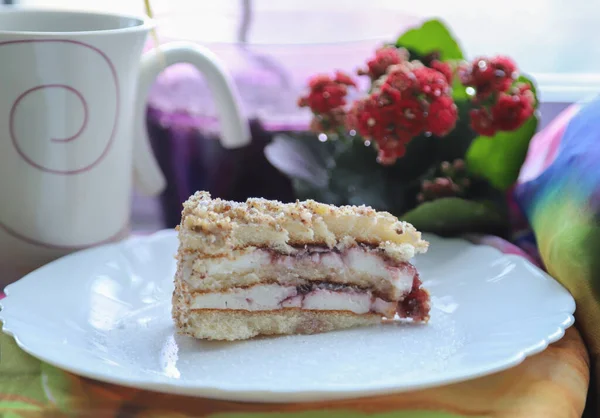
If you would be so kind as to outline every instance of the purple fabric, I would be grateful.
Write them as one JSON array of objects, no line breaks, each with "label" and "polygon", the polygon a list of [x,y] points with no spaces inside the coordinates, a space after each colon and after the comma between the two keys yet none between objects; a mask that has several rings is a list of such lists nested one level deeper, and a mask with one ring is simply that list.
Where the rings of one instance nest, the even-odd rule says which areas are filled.
[{"label": "purple fabric", "polygon": [[272,133],[266,131],[257,120],[250,123],[252,139],[250,145],[239,149],[229,150],[222,147],[215,134],[209,134],[188,125],[165,125],[160,121],[164,113],[150,108],[147,118],[147,125],[151,143],[160,166],[167,179],[167,187],[160,197],[164,227],[175,227],[180,221],[182,203],[192,194],[198,190],[207,190],[215,197],[234,200],[245,200],[249,197],[258,196],[288,202],[295,198],[290,180],[271,165],[264,156],[264,147],[271,141]]}]

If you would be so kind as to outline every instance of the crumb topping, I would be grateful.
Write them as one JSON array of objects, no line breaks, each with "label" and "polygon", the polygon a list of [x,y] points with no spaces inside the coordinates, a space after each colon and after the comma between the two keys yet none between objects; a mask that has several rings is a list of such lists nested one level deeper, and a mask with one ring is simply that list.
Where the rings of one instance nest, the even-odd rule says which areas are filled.
[{"label": "crumb topping", "polygon": [[212,199],[208,192],[198,191],[184,203],[179,231],[182,247],[210,253],[219,253],[249,246],[268,246],[283,252],[292,252],[294,247],[301,245],[321,245],[330,248],[344,248],[358,244],[365,244],[377,247],[394,259],[406,259],[427,251],[428,244],[411,224],[399,220],[389,213],[377,211],[367,206],[342,206],[338,207],[310,200],[287,203],[259,198],[251,198],[244,202],[236,202],[219,199]]}]

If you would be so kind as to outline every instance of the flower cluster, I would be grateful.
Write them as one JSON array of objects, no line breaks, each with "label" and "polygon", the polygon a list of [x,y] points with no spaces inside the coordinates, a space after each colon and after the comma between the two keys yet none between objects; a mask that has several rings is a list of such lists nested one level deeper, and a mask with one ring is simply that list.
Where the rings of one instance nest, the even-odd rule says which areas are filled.
[{"label": "flower cluster", "polygon": [[[392,164],[405,154],[407,145],[412,139],[420,135],[443,137],[453,130],[458,120],[458,111],[450,90],[454,80],[454,67],[440,59],[440,54],[435,51],[421,57],[419,61],[410,59],[410,54],[406,49],[393,46],[385,46],[376,50],[374,55],[357,74],[369,76],[371,83],[368,95],[357,100],[347,110],[348,87],[356,87],[354,80],[347,74],[338,71],[333,77],[326,75],[317,75],[309,80],[309,93],[299,99],[299,106],[311,108],[314,116],[311,125],[312,131],[324,133],[356,132],[369,144],[373,144],[378,153],[378,161],[383,164]],[[470,124],[473,130],[480,135],[492,136],[499,131],[512,131],[518,129],[534,112],[536,104],[535,96],[529,84],[520,81],[516,65],[509,57],[497,56],[492,58],[479,58],[458,68],[458,79],[470,92],[472,108],[469,114]]]},{"label": "flower cluster", "polygon": [[402,48],[398,48],[391,46],[385,46],[376,50],[373,58],[367,61],[367,68],[357,70],[358,75],[367,75],[374,81],[386,74],[388,68],[406,61],[410,58],[407,50]]},{"label": "flower cluster", "polygon": [[533,114],[535,105],[535,98],[530,86],[526,83],[517,82],[518,74],[516,65],[510,58],[499,56],[492,58],[477,58],[470,64],[461,68],[458,73],[462,84],[475,90],[473,101],[475,108],[470,111],[471,127],[478,133],[485,136],[492,136],[499,131],[512,131],[517,129]]},{"label": "flower cluster", "polygon": [[430,201],[446,197],[454,197],[463,196],[467,191],[471,184],[464,160],[458,159],[451,163],[447,161],[442,162],[438,171],[439,176],[432,179],[422,181],[421,186],[421,190],[417,197],[418,202]]},{"label": "flower cluster", "polygon": [[345,124],[345,113],[346,98],[348,91],[348,87],[356,87],[356,84],[349,75],[338,71],[333,78],[328,75],[318,75],[312,78],[309,82],[309,94],[297,100],[300,107],[309,107],[315,116],[312,123],[311,127],[314,131],[327,132],[332,132]]},{"label": "flower cluster", "polygon": [[[378,151],[378,161],[383,164],[392,164],[405,153],[406,145],[416,136],[423,134],[432,134],[442,137],[454,128],[458,116],[456,106],[451,98],[449,81],[452,77],[452,72],[438,61],[440,70],[428,67],[417,61],[403,61],[385,68],[386,72],[373,83],[374,89],[369,95],[355,102],[349,114],[348,127],[357,131],[365,140],[374,142]],[[378,57],[389,57],[379,50],[374,59],[369,62],[369,75],[375,74],[372,69],[381,70],[390,60],[377,61]],[[397,53],[398,57],[407,57],[407,53]]]}]

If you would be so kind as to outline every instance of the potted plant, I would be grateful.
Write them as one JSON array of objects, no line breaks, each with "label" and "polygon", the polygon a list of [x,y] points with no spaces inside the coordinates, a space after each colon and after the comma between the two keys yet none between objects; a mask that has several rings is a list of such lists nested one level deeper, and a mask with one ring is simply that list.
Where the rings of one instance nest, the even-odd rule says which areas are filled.
[{"label": "potted plant", "polygon": [[[533,82],[520,72],[512,59],[502,56],[482,57],[466,62],[459,44],[440,20],[430,20],[402,34],[395,42],[381,46],[354,77],[338,71],[331,74],[317,74],[308,81],[308,91],[297,104],[312,111],[311,131],[280,134],[265,150],[268,160],[291,179],[298,199],[312,199],[335,204],[369,205],[379,210],[386,210],[413,224],[421,230],[445,235],[468,232],[486,232],[506,235],[508,228],[508,206],[506,196],[515,182],[538,124],[536,89]],[[366,89],[358,89],[356,77],[366,78]]]}]

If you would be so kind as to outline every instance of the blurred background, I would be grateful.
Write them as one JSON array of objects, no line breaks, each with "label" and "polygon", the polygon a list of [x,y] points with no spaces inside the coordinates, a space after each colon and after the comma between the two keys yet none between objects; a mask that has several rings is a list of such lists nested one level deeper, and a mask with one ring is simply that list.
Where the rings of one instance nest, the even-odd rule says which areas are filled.
[{"label": "blurred background", "polygon": [[[169,182],[169,188],[158,199],[134,195],[133,214],[134,229],[151,230],[174,226],[179,220],[181,202],[197,189],[209,190],[215,196],[240,200],[252,195],[289,201],[294,196],[289,181],[269,164],[263,153],[264,146],[280,132],[305,130],[310,119],[308,111],[297,107],[296,100],[304,90],[307,78],[318,72],[340,69],[352,72],[382,43],[394,39],[401,32],[427,18],[436,17],[446,21],[468,56],[503,54],[513,57],[521,70],[536,80],[541,100],[541,128],[570,103],[587,99],[600,90],[600,33],[591,30],[600,19],[600,3],[583,0],[506,0],[502,2],[429,0],[424,2],[400,2],[396,0],[284,0],[233,0],[207,1],[179,0],[151,0],[160,41],[185,40],[197,42],[211,49],[224,61],[241,93],[243,110],[252,124],[253,142],[249,147],[239,150],[224,150],[218,143],[219,124],[208,89],[195,70],[185,65],[174,66],[165,71],[152,89],[148,111],[148,128],[155,151]],[[135,14],[145,14],[143,0],[12,0],[6,4],[55,8],[84,9]]]}]

